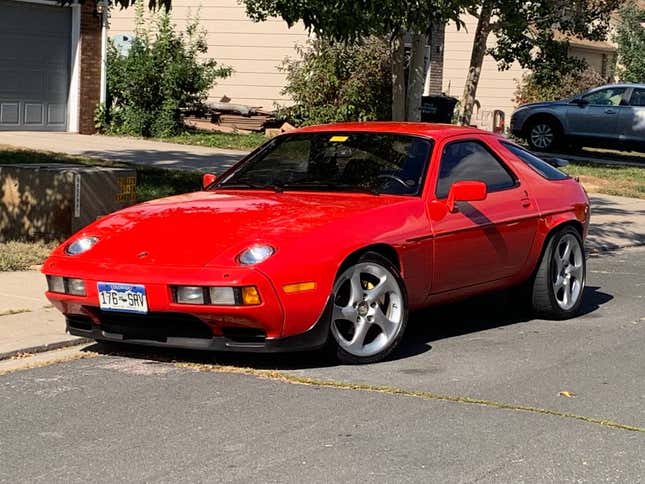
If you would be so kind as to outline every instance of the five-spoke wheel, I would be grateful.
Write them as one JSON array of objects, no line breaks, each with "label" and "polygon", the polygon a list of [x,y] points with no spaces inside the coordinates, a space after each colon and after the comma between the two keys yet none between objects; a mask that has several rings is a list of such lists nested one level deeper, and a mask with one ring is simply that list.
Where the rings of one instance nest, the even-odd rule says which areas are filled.
[{"label": "five-spoke wheel", "polygon": [[407,304],[404,286],[398,272],[387,259],[373,253],[369,253],[340,273],[334,285],[334,300],[331,324],[331,332],[336,355],[341,361],[349,363],[368,363],[378,361],[386,357],[398,344],[403,334],[407,319]]},{"label": "five-spoke wheel", "polygon": [[556,319],[563,319],[571,317],[576,314],[582,301],[582,296],[585,285],[586,269],[586,263],[580,234],[572,226],[567,226],[553,234],[544,251],[543,256],[533,281],[532,299],[534,310],[540,315]]}]

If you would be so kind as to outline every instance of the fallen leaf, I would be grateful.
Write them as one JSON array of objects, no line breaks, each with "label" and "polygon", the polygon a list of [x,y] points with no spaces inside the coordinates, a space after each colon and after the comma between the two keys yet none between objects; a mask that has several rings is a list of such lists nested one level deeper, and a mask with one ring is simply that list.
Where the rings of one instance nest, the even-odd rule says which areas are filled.
[{"label": "fallen leaf", "polygon": [[557,394],[560,396],[568,398],[575,398],[575,393],[568,391],[564,390],[566,391],[561,391]]}]

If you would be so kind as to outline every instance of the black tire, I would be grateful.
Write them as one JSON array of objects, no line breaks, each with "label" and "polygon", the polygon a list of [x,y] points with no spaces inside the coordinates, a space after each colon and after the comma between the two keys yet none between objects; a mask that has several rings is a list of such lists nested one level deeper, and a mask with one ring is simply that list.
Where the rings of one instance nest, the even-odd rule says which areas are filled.
[{"label": "black tire", "polygon": [[[578,313],[581,306],[586,279],[586,261],[581,237],[578,231],[572,226],[565,226],[557,231],[549,238],[531,285],[531,297],[532,307],[536,315],[549,319],[559,320],[572,318]],[[572,257],[575,263],[566,267],[573,267],[581,276],[573,277],[570,270],[568,281],[570,288],[564,287],[557,289],[558,281],[565,279],[562,275],[567,269],[559,268],[558,261],[561,257],[563,244],[575,241],[578,245],[580,253]],[[567,290],[571,290],[570,305],[563,305],[560,294]],[[580,285],[573,302],[573,295],[576,282]],[[579,261],[581,269],[574,268]],[[573,247],[570,252],[575,253]]]},{"label": "black tire", "polygon": [[558,147],[562,140],[562,131],[560,125],[554,120],[549,118],[539,117],[529,121],[526,131],[526,139],[531,149],[537,151],[551,151]]},{"label": "black tire", "polygon": [[[401,309],[400,320],[396,334],[387,344],[384,348],[377,353],[366,356],[359,356],[346,351],[339,343],[335,334],[333,326],[336,322],[334,316],[334,311],[332,311],[330,330],[326,352],[331,359],[337,362],[354,365],[375,363],[383,360],[396,350],[402,340],[407,324],[409,314],[407,296],[404,283],[397,268],[388,259],[377,253],[373,252],[368,252],[363,255],[357,260],[341,268],[337,277],[334,287],[336,287],[340,277],[348,271],[362,264],[375,264],[387,271],[397,285],[400,291]],[[336,305],[339,295],[334,293],[334,307]],[[377,326],[374,322],[371,326]]]}]

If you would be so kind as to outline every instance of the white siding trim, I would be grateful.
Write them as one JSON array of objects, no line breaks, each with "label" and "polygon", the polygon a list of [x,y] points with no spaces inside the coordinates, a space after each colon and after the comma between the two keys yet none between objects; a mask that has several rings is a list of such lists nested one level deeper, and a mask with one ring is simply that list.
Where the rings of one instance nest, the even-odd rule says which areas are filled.
[{"label": "white siding trim", "polygon": [[70,82],[68,94],[68,103],[67,110],[68,114],[67,127],[67,132],[79,132],[80,91],[80,36],[81,6],[76,2],[71,5],[72,12],[71,45],[70,68]]}]

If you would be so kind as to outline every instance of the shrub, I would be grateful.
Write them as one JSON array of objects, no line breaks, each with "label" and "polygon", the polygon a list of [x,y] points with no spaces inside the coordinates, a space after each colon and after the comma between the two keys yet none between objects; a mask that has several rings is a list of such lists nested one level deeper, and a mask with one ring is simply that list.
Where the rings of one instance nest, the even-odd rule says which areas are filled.
[{"label": "shrub", "polygon": [[580,71],[573,71],[563,75],[555,75],[548,81],[541,81],[532,73],[524,75],[522,79],[518,84],[515,93],[514,101],[516,105],[534,102],[557,100],[567,98],[591,88],[601,85],[606,81],[598,72],[590,68]]},{"label": "shrub", "polygon": [[300,59],[286,59],[282,67],[287,76],[286,86],[282,93],[290,96],[295,104],[291,107],[279,109],[279,116],[297,125],[307,125],[341,121],[358,121],[389,119],[391,115],[391,74],[389,44],[383,39],[372,37],[351,43],[336,43],[319,38],[309,41],[306,46],[296,47]]},{"label": "shrub", "polygon": [[215,60],[199,58],[208,51],[204,30],[200,29],[197,17],[189,20],[185,32],[177,32],[168,12],[163,9],[153,17],[153,21],[146,24],[143,19],[143,8],[140,0],[136,7],[137,22],[136,34],[128,53],[123,55],[113,45],[109,45],[107,63],[107,107],[98,107],[95,122],[105,131],[120,134],[161,137],[177,134],[182,128],[181,114],[183,110],[199,110],[207,96],[208,91],[215,83],[216,79],[229,76],[232,72],[229,67],[219,66]]}]

